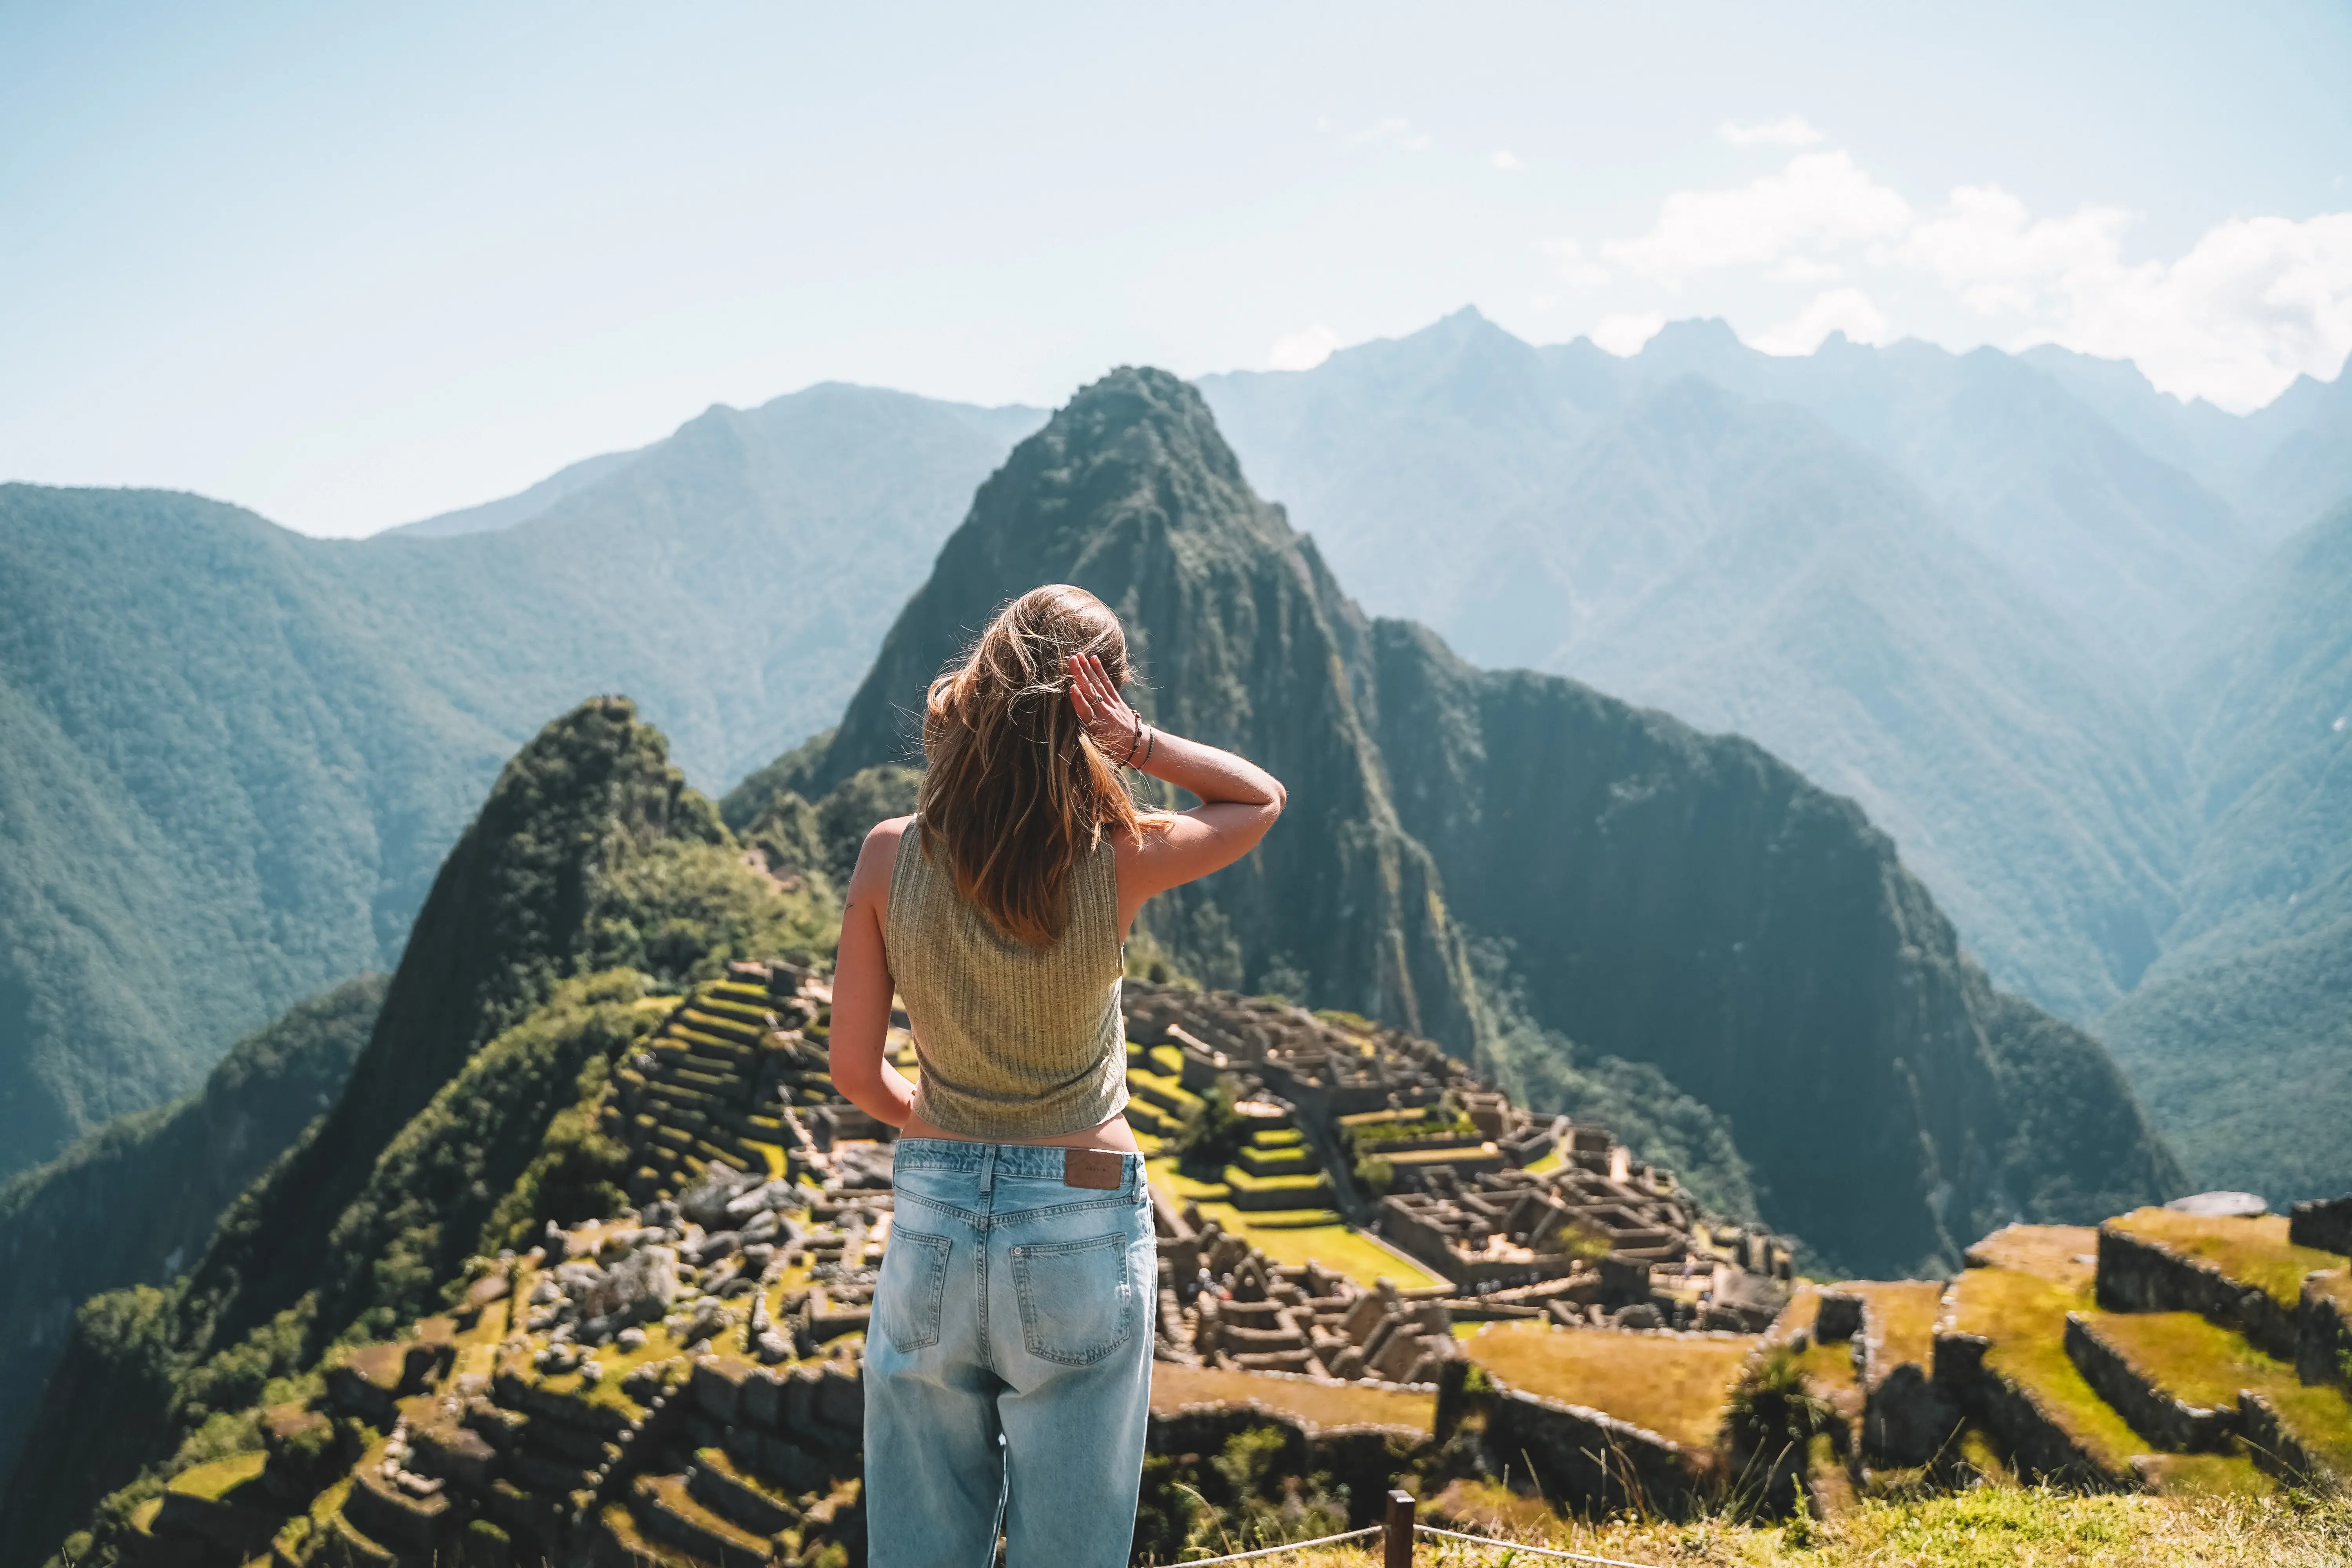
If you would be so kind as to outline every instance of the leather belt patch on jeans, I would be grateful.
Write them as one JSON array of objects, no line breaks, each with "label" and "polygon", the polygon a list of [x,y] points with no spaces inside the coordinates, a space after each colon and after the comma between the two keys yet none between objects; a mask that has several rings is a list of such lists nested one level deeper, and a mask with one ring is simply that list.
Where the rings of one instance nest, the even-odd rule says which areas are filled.
[{"label": "leather belt patch on jeans", "polygon": [[1065,1152],[1064,1184],[1070,1187],[1116,1191],[1123,1184],[1124,1163],[1122,1155],[1106,1151],[1071,1148]]}]

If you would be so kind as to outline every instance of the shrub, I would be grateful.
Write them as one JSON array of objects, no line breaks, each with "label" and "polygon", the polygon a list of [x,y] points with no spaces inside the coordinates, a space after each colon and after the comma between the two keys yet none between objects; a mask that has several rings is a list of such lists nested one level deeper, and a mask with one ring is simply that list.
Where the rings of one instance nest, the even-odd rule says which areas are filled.
[{"label": "shrub", "polygon": [[1251,1120],[1237,1113],[1234,1094],[1229,1082],[1222,1077],[1201,1098],[1201,1103],[1188,1112],[1173,1141],[1181,1168],[1189,1173],[1205,1176],[1220,1171],[1237,1156],[1252,1128]]}]

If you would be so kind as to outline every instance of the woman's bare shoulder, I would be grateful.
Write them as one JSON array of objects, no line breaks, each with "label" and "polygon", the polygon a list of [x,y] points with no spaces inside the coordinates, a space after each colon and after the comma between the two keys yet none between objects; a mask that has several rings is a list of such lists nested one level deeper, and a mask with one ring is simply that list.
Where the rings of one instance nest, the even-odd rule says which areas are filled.
[{"label": "woman's bare shoulder", "polygon": [[871,828],[864,840],[852,877],[853,885],[877,880],[886,887],[890,878],[901,840],[916,821],[915,816],[910,815],[883,820]]}]

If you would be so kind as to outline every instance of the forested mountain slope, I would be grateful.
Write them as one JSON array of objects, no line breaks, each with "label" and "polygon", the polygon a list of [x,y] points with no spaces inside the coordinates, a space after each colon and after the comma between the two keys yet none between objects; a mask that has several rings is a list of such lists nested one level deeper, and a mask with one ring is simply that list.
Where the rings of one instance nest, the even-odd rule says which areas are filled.
[{"label": "forested mountain slope", "polygon": [[2277,1202],[2339,1194],[2352,1170],[2352,504],[2344,505],[2293,538],[2202,638],[2177,716],[2189,736],[2204,826],[2183,883],[2183,909],[2159,966],[2101,1025],[2200,1180],[2260,1190]]},{"label": "forested mountain slope", "polygon": [[212,1070],[201,1090],[177,1102],[119,1119],[69,1148],[61,1157],[0,1184],[0,1476],[13,1467],[25,1430],[84,1298],[125,1285],[166,1282],[196,1259],[226,1206],[335,1101],[381,1007],[385,979],[368,975],[304,1001],[238,1045]]},{"label": "forested mountain slope", "polygon": [[924,685],[1003,597],[1045,580],[1087,585],[1120,612],[1135,642],[1146,715],[1263,759],[1291,788],[1286,821],[1249,860],[1153,908],[1148,933],[1205,981],[1289,992],[1394,1020],[1524,1072],[1525,1058],[1584,1050],[1644,1066],[1727,1121],[1769,1221],[1851,1268],[1895,1271],[1951,1261],[1962,1237],[2017,1215],[2060,1217],[2168,1194],[2179,1173],[2096,1042],[1994,989],[1959,952],[1950,927],[1863,814],[1744,739],[1707,736],[1553,676],[1479,674],[1416,626],[1365,619],[1278,509],[1256,500],[1198,394],[1162,372],[1120,371],[1082,392],[991,479],[894,628],[829,746],[807,774],[817,787],[913,754],[909,722]]},{"label": "forested mountain slope", "polygon": [[504,759],[549,714],[598,690],[630,689],[678,737],[680,761],[709,782],[730,777],[832,720],[938,542],[1030,415],[824,385],[749,412],[718,408],[511,526],[453,538],[303,539],[231,506],[162,492],[0,486],[0,1172],[40,1163],[95,1125],[189,1091],[230,1040],[303,994],[394,960],[436,865]]},{"label": "forested mountain slope", "polygon": [[[268,1380],[310,1369],[339,1337],[380,1335],[434,1306],[562,1110],[578,1098],[577,1075],[661,1016],[635,1005],[646,985],[706,976],[746,952],[810,958],[831,941],[838,915],[818,891],[787,892],[747,866],[709,801],[688,789],[657,734],[620,698],[594,699],[549,725],[505,766],[479,814],[445,861],[341,1098],[229,1206],[194,1268],[167,1289],[119,1290],[83,1306],[37,1418],[42,1439],[27,1447],[0,1499],[0,1562],[37,1561],[102,1497],[221,1411],[254,1403]],[[594,1148],[573,1139],[580,1162],[536,1179],[551,1201],[615,1202]],[[563,1004],[535,1029],[523,1025],[552,995]]]}]

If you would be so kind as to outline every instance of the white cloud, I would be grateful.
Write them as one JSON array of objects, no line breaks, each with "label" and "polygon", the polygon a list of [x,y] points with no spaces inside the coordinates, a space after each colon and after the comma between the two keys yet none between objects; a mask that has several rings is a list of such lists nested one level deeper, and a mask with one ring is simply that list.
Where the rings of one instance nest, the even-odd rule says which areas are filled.
[{"label": "white cloud", "polygon": [[1606,268],[1585,259],[1580,244],[1572,238],[1554,238],[1537,242],[1537,248],[1559,263],[1559,275],[1563,280],[1575,287],[1587,288],[1604,285],[1611,280],[1611,274]]},{"label": "white cloud", "polygon": [[1507,149],[1496,149],[1489,154],[1488,161],[1491,166],[1498,170],[1510,173],[1523,172],[1528,166]]},{"label": "white cloud", "polygon": [[[1768,353],[1807,353],[1834,329],[1860,342],[1884,341],[1890,324],[1864,289],[1917,300],[1920,281],[1931,279],[1984,322],[1987,337],[2015,348],[2041,341],[2135,362],[2159,389],[2242,411],[2270,401],[2300,374],[2334,377],[2352,353],[2352,211],[2297,220],[2263,216],[2217,224],[2176,258],[2124,259],[2133,216],[2111,205],[2086,205],[2065,216],[2035,217],[2018,197],[1994,185],[1960,186],[1935,209],[1917,213],[1901,194],[1874,181],[1844,151],[1798,153],[1780,170],[1736,187],[1668,194],[1649,233],[1599,247],[1613,269],[1676,291],[1696,273],[1744,268],[1767,281],[1815,290],[1810,303],[1756,340]],[[1816,138],[1811,127],[1792,117],[1759,125],[1722,127],[1722,139],[1741,145],[1795,145]],[[1546,243],[1567,282],[1591,287],[1612,280],[1570,241]],[[1595,331],[1595,341],[1638,345],[1642,314],[1618,313]]]},{"label": "white cloud", "polygon": [[1792,256],[1783,259],[1766,275],[1773,280],[1799,284],[1815,284],[1837,280],[1843,276],[1844,269],[1838,265],[1818,261],[1801,256]]},{"label": "white cloud", "polygon": [[1756,337],[1750,345],[1765,353],[1778,355],[1803,355],[1814,353],[1832,331],[1841,331],[1858,343],[1874,343],[1886,341],[1887,320],[1859,289],[1846,288],[1820,293],[1794,318]]},{"label": "white cloud", "polygon": [[1592,329],[1589,335],[1595,345],[1618,357],[1629,357],[1639,353],[1644,344],[1663,329],[1664,319],[1661,313],[1613,314],[1602,318]]},{"label": "white cloud", "polygon": [[1904,247],[1904,258],[1932,270],[1969,306],[1984,314],[2029,310],[2053,279],[2114,266],[2127,216],[2117,209],[2085,207],[2068,218],[2030,223],[2022,202],[1996,187],[1955,188],[1945,208],[1913,229]]},{"label": "white cloud", "polygon": [[1643,237],[1603,246],[1603,255],[1633,269],[1671,279],[1700,270],[1733,266],[1769,264],[1801,247],[1825,248],[1899,236],[1911,225],[1911,208],[1899,194],[1873,181],[1843,151],[1798,156],[1782,171],[1733,190],[1674,192],[1662,203],[1657,225]]},{"label": "white cloud", "polygon": [[1822,134],[1801,117],[1791,114],[1774,121],[1744,126],[1727,121],[1717,129],[1720,140],[1736,146],[1765,145],[1808,146],[1822,141]]},{"label": "white cloud", "polygon": [[1269,351],[1266,361],[1268,369],[1279,371],[1303,371],[1316,368],[1339,346],[1339,337],[1331,329],[1319,323],[1278,339]]},{"label": "white cloud", "polygon": [[1976,311],[2011,323],[2017,342],[2050,340],[2087,353],[2132,359],[2160,390],[2242,411],[2269,402],[2302,373],[2327,378],[2339,372],[2352,348],[2352,213],[2325,214],[2301,222],[2273,216],[2231,220],[2208,230],[2180,258],[2125,263],[2121,248],[2129,216],[2113,208],[2085,207],[2067,218],[2031,221],[2021,201],[1995,187],[1956,189],[1945,209],[1917,228],[1903,249],[1906,258],[1935,273]]}]

